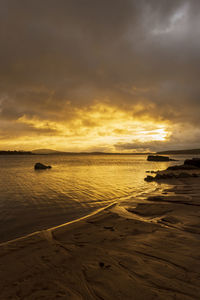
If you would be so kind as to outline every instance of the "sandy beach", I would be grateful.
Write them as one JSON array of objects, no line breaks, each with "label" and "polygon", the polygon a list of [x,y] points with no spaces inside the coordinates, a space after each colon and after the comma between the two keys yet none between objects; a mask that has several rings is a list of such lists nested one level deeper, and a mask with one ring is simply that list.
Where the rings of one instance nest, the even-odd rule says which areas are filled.
[{"label": "sandy beach", "polygon": [[160,195],[153,195],[137,205],[113,205],[89,217],[55,228],[39,232],[23,238],[0,245],[0,299],[4,300],[11,299],[108,299],[164,299],[178,299],[183,300],[200,299],[200,240],[199,236],[200,230],[200,193],[199,178],[189,178],[170,181],[171,185]]}]

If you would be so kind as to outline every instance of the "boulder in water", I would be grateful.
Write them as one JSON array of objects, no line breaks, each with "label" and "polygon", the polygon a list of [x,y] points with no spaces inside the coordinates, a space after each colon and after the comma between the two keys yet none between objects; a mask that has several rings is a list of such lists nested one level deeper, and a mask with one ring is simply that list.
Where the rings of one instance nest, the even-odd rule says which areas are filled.
[{"label": "boulder in water", "polygon": [[50,169],[51,167],[52,166],[47,166],[41,163],[36,163],[34,167],[36,169],[34,170],[39,170]]},{"label": "boulder in water", "polygon": [[176,161],[174,159],[170,159],[170,158],[166,156],[156,155],[149,155],[147,158],[148,161],[160,161],[158,162],[163,161]]}]

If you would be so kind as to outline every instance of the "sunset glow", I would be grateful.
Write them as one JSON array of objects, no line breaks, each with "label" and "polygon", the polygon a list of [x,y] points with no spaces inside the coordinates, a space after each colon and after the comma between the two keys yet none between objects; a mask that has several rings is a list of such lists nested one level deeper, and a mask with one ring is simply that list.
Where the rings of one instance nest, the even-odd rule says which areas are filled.
[{"label": "sunset glow", "polygon": [[[199,17],[190,1],[171,2],[169,10],[151,1],[148,6],[142,1],[116,1],[114,7],[109,3],[96,2],[89,5],[62,3],[55,7],[52,1],[47,7],[43,2],[29,6],[13,6],[5,3],[7,8],[1,17],[2,27],[6,31],[1,37],[1,47],[2,57],[0,73],[1,80],[0,99],[0,136],[1,150],[31,150],[39,147],[65,151],[144,152],[178,148],[182,149],[200,147],[199,97],[200,93],[199,82]],[[5,7],[2,3],[2,12]]]},{"label": "sunset glow", "polygon": [[[114,147],[120,143],[126,143],[137,140],[138,142],[143,143],[155,141],[166,141],[170,136],[169,125],[163,122],[161,123],[145,118],[145,120],[141,120],[133,116],[134,109],[129,112],[120,110],[105,104],[96,104],[88,109],[76,109],[72,110],[74,118],[68,121],[63,120],[58,123],[57,121],[46,120],[42,120],[35,117],[30,118],[25,115],[17,119],[16,124],[19,126],[26,126],[34,132],[35,130],[35,134],[23,136],[16,137],[14,141],[9,141],[9,144],[18,149],[22,147],[29,150],[32,147],[39,147],[41,144],[44,147],[52,147],[60,150],[77,151],[97,151],[99,150],[115,152],[119,151]],[[7,145],[7,141],[2,141],[5,148]]]}]

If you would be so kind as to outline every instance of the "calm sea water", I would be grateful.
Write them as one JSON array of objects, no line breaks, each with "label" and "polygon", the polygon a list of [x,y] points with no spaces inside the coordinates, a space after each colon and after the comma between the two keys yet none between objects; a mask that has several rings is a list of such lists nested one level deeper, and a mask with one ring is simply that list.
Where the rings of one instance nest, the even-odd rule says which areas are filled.
[{"label": "calm sea water", "polygon": [[[146,156],[111,156],[107,155],[99,156],[80,156],[76,155],[72,156],[51,155],[19,156],[0,156],[0,242],[16,238],[35,231],[52,227],[83,216],[95,210],[105,206],[115,201],[134,202],[135,198],[139,199],[157,188],[158,184],[145,182],[144,179],[147,170],[153,170],[164,169],[170,165],[174,164],[174,162],[146,162]],[[39,171],[34,171],[34,164],[37,162],[52,165],[52,169]],[[179,164],[183,161],[185,157],[179,156]]]}]

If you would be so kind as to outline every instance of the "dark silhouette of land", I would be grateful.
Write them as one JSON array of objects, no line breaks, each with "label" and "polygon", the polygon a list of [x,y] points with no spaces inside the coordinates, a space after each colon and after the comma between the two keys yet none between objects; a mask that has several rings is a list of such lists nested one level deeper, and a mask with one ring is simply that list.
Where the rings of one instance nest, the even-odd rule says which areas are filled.
[{"label": "dark silhouette of land", "polygon": [[149,153],[144,152],[140,153],[120,153],[102,152],[97,152],[99,151],[93,152],[70,152],[60,151],[49,149],[35,149],[37,150],[32,150],[33,155],[34,154],[43,155],[148,155],[153,153],[147,152]]},{"label": "dark silhouette of land", "polygon": [[30,151],[19,151],[13,150],[15,151],[0,151],[0,155],[33,155],[35,154]]},{"label": "dark silhouette of land", "polygon": [[137,153],[133,152],[129,153],[121,153],[101,152],[68,152],[60,151],[49,149],[36,149],[38,150],[26,151],[22,151],[12,150],[14,151],[8,150],[9,151],[2,150],[0,151],[0,155],[152,155],[156,154],[169,155],[176,155],[180,154],[185,155],[200,155],[200,149],[177,150],[171,150],[156,152],[141,152]]},{"label": "dark silhouette of land", "polygon": [[197,155],[200,154],[200,149],[189,149],[185,150],[170,150],[157,152],[157,154],[164,154],[168,155],[172,154],[171,155],[181,154],[185,155],[186,154],[190,155],[188,154],[194,155],[192,154],[196,155],[195,154]]}]

